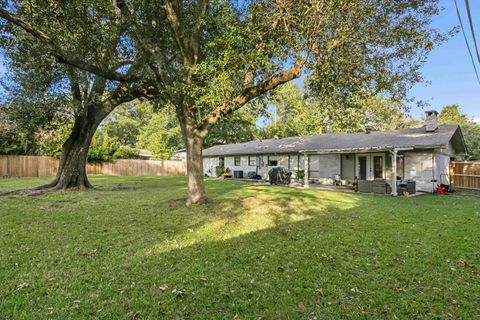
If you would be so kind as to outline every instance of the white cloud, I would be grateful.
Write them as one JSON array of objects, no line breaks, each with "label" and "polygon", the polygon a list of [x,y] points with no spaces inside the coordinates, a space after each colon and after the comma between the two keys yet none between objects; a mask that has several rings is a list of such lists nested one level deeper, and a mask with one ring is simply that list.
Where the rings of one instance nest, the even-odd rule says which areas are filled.
[{"label": "white cloud", "polygon": [[473,119],[473,121],[479,124],[480,124],[480,116],[474,116]]}]

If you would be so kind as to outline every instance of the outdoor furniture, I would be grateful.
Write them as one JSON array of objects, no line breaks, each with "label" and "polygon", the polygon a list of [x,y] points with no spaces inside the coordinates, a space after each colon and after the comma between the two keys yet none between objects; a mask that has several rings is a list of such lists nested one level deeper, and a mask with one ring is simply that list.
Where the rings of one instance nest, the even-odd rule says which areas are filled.
[{"label": "outdoor furniture", "polygon": [[372,181],[372,192],[376,194],[391,194],[392,190],[390,184],[385,181],[387,180],[380,179],[378,180],[376,180]]},{"label": "outdoor furniture", "polygon": [[251,171],[247,173],[247,177],[250,179],[261,179],[261,176],[256,173],[255,171]]},{"label": "outdoor furniture", "polygon": [[[384,179],[378,179],[376,180],[356,180],[354,186],[357,192],[365,193],[384,194],[392,194],[392,187],[388,181]],[[408,180],[401,182],[397,182],[397,195],[403,195],[405,191],[412,195],[416,193],[416,182],[412,180]]]},{"label": "outdoor furniture", "polygon": [[286,185],[290,184],[292,172],[290,172],[287,168],[281,167],[275,167],[271,169],[270,169],[268,173],[269,177],[269,183],[272,185]]},{"label": "outdoor furniture", "polygon": [[415,194],[416,192],[416,182],[412,180],[406,180],[408,181],[400,182],[397,186],[397,193],[398,195],[402,195],[405,193],[403,192],[408,192],[410,194]]},{"label": "outdoor furniture", "polygon": [[373,181],[367,180],[358,180],[357,185],[357,191],[363,193],[372,193],[373,187]]},{"label": "outdoor furniture", "polygon": [[357,191],[363,193],[388,194],[391,194],[392,190],[391,186],[386,180],[382,179],[378,179],[376,180],[358,180],[357,185]]}]

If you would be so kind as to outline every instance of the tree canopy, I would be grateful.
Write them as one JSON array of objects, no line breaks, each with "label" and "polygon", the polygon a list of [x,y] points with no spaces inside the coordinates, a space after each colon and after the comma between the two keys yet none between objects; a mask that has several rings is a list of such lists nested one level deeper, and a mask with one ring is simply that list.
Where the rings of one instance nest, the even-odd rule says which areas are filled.
[{"label": "tree canopy", "polygon": [[462,113],[458,104],[444,106],[440,113],[438,118],[439,124],[455,124],[460,125],[465,139],[465,141],[471,160],[480,160],[480,125],[472,120],[468,118],[466,114]]},{"label": "tree canopy", "polygon": [[[53,190],[71,188],[87,189],[91,186],[87,178],[85,168],[90,144],[97,127],[118,105],[142,97],[148,96],[148,90],[141,83],[128,83],[114,79],[116,72],[104,72],[108,69],[116,70],[128,64],[122,37],[124,31],[112,5],[95,1],[78,3],[74,2],[16,1],[3,1],[0,12],[0,45],[6,57],[9,79],[7,89],[10,100],[21,101],[16,105],[42,105],[48,108],[60,103],[63,107],[63,111],[71,113],[72,123],[68,137],[62,145],[60,163],[55,180],[37,189]],[[53,152],[54,145],[44,145],[43,147]]]},{"label": "tree canopy", "polygon": [[265,128],[264,136],[269,137],[275,136],[280,137],[315,134],[342,132],[361,132],[367,130],[392,130],[418,126],[419,122],[406,114],[406,108],[402,102],[390,98],[379,96],[363,96],[349,95],[345,97],[313,94],[309,96],[308,88],[303,92],[293,81],[276,89],[271,96],[270,102],[272,111],[269,116],[270,122]]},{"label": "tree canopy", "polygon": [[[439,13],[438,0],[378,1],[268,0],[229,1],[211,0],[165,0],[161,1],[133,0],[65,2],[52,3],[41,0],[27,1],[6,1],[0,12],[0,16],[8,21],[3,28],[8,34],[15,33],[11,28],[24,30],[23,37],[34,36],[36,46],[47,48],[47,54],[50,59],[67,67],[94,75],[100,83],[117,84],[118,94],[130,90],[150,92],[159,99],[174,106],[187,149],[187,167],[189,178],[189,203],[203,203],[205,199],[201,150],[211,128],[228,115],[279,86],[305,74],[312,74],[312,90],[333,95],[351,94],[356,96],[381,94],[396,99],[404,97],[411,85],[422,80],[419,69],[434,46],[446,38],[430,26],[431,17]],[[82,90],[73,90],[73,96],[77,95]]]}]

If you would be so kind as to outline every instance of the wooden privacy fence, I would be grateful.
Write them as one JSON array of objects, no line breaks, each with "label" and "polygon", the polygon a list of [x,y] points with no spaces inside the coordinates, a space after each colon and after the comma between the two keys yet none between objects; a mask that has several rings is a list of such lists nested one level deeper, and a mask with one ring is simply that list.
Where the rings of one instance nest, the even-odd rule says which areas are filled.
[{"label": "wooden privacy fence", "polygon": [[[117,160],[110,162],[87,164],[87,174],[97,174],[119,176],[181,176],[186,174],[186,165],[184,161],[158,160],[127,160]],[[0,156],[0,177],[42,177],[55,176],[58,169],[59,160],[55,158],[39,156]]]},{"label": "wooden privacy fence", "polygon": [[112,162],[96,163],[87,165],[87,174],[98,174],[118,176],[182,176],[186,174],[186,164],[184,161],[162,160],[144,160],[127,159],[123,160],[116,160]]},{"label": "wooden privacy fence", "polygon": [[476,190],[480,190],[480,162],[462,162],[452,161],[450,168],[450,181],[454,188],[459,188]]}]

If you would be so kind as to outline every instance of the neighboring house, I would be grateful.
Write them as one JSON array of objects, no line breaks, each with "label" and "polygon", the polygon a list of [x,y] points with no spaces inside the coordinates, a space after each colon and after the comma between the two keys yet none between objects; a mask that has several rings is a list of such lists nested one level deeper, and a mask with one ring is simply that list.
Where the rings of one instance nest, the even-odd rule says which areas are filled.
[{"label": "neighboring house", "polygon": [[149,160],[153,158],[154,158],[154,154],[152,153],[148,150],[144,149],[140,149],[139,151],[139,155],[140,159]]},{"label": "neighboring house", "polygon": [[437,111],[428,111],[426,117],[425,127],[391,131],[375,132],[327,134],[284,138],[216,146],[203,150],[205,176],[215,176],[217,166],[230,169],[235,177],[246,177],[249,172],[255,172],[267,179],[269,168],[283,166],[293,172],[293,177],[304,175],[305,187],[311,183],[332,184],[339,179],[344,183],[352,184],[355,179],[364,180],[385,180],[392,185],[392,193],[396,195],[396,180],[415,180],[417,191],[432,192],[441,180],[448,180],[450,160],[464,158],[467,152],[463,136],[460,127],[456,125],[437,126]]},{"label": "neighboring house", "polygon": [[173,160],[177,160],[186,161],[186,150],[185,148],[183,149],[179,149],[172,152],[170,159]]}]

